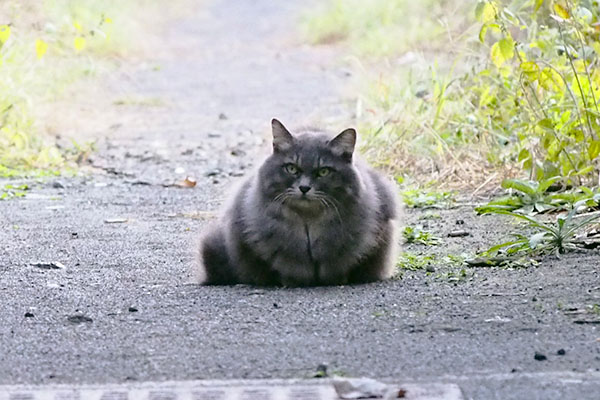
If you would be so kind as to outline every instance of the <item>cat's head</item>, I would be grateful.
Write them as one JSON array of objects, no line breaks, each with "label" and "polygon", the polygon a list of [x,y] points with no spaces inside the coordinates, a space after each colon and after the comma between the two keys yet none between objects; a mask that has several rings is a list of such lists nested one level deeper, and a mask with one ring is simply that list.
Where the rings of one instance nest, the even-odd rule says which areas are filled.
[{"label": "cat's head", "polygon": [[323,132],[307,131],[292,135],[279,120],[272,119],[273,152],[260,169],[259,175],[262,192],[267,199],[287,207],[301,215],[314,215],[329,211],[339,213],[340,208],[353,203],[359,191],[360,181],[356,170],[353,165],[353,158],[357,132],[353,129],[347,129],[333,137]]}]

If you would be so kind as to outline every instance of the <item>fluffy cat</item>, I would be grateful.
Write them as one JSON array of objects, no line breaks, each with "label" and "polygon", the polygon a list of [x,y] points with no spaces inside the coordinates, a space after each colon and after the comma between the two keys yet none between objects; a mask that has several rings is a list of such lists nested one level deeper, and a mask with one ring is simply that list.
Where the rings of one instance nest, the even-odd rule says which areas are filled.
[{"label": "fluffy cat", "polygon": [[310,130],[293,135],[278,120],[272,119],[273,152],[264,162],[256,174],[243,183],[218,222],[205,233],[200,246],[198,280],[202,283],[212,285],[244,283],[258,285],[306,286],[311,285],[336,285],[369,282],[389,278],[393,273],[397,246],[396,221],[398,214],[395,188],[385,178],[355,157],[356,130],[346,129],[334,138],[322,131]]}]

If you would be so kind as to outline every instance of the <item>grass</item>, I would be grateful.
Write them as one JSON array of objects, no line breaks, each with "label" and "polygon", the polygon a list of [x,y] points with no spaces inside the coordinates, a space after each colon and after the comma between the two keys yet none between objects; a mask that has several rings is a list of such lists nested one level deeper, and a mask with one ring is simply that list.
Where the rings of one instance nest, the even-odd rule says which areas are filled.
[{"label": "grass", "polygon": [[314,44],[344,41],[351,45],[353,51],[361,55],[374,56],[383,56],[409,50],[417,44],[429,41],[444,33],[444,27],[436,21],[437,17],[443,15],[443,8],[440,1],[434,0],[425,0],[421,2],[406,0],[335,0],[326,4],[316,15],[312,15],[307,18],[304,25],[305,34],[310,42]]},{"label": "grass", "polygon": [[[60,98],[74,83],[88,79],[92,80],[113,68],[116,60],[137,49],[148,29],[143,26],[143,17],[158,11],[159,1],[143,2],[139,0],[123,2],[116,0],[47,0],[36,2],[24,2],[16,0],[5,0],[0,5],[0,177],[33,176],[53,175],[75,170],[78,161],[91,150],[89,146],[73,141],[71,146],[57,145],[55,134],[49,133],[40,109]],[[74,119],[83,117],[73,114],[64,117]]]},{"label": "grass", "polygon": [[311,15],[304,24],[307,40],[313,43],[340,43],[345,46],[355,73],[356,113],[357,125],[363,133],[363,151],[371,161],[399,176],[407,172],[441,182],[449,182],[447,176],[458,176],[459,185],[475,185],[470,176],[489,177],[488,162],[481,151],[474,152],[466,141],[456,134],[457,128],[450,118],[463,108],[464,97],[456,80],[472,54],[468,39],[477,31],[473,16],[474,4],[457,0],[437,1],[382,0],[352,1],[332,0],[320,11]]}]

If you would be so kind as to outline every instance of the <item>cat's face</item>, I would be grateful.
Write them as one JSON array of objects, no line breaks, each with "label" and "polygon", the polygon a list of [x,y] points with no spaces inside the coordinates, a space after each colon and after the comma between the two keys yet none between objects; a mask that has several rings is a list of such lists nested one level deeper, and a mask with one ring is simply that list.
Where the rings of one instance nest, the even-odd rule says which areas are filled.
[{"label": "cat's face", "polygon": [[265,162],[259,172],[263,194],[268,199],[292,210],[301,215],[314,216],[328,211],[337,212],[357,194],[359,186],[358,177],[352,163],[352,159],[357,133],[352,129],[345,130],[333,139],[324,133],[305,133],[293,137],[278,120],[273,120],[273,153]]}]

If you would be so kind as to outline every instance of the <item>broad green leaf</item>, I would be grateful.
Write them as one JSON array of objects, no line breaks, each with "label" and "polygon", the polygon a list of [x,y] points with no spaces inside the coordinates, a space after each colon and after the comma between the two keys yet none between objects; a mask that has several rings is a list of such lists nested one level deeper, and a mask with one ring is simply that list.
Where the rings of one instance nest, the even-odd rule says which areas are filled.
[{"label": "broad green leaf", "polygon": [[506,189],[513,189],[532,196],[536,194],[536,186],[529,182],[517,179],[506,179],[502,181],[501,186]]},{"label": "broad green leaf", "polygon": [[43,57],[47,51],[48,45],[46,42],[40,39],[36,39],[35,43],[35,47],[37,58],[39,59],[43,58]]},{"label": "broad green leaf", "polygon": [[505,37],[498,42],[499,44],[500,50],[505,61],[507,61],[513,58],[514,56],[514,48],[515,44],[513,39],[510,37]]},{"label": "broad green leaf", "polygon": [[568,10],[563,6],[557,3],[555,3],[553,9],[554,7],[554,10],[558,16],[564,19],[569,19],[570,16]]},{"label": "broad green leaf", "polygon": [[545,193],[550,186],[555,183],[561,180],[563,178],[560,176],[555,176],[550,178],[540,181],[542,182],[539,182],[537,190],[541,193]]},{"label": "broad green leaf", "polygon": [[[554,125],[553,121],[549,118],[544,118],[540,120],[539,120],[537,124],[540,127],[548,131],[553,132],[554,130]],[[553,137],[548,137],[551,138]]]},{"label": "broad green leaf", "polygon": [[589,145],[588,149],[588,153],[590,160],[594,160],[600,153],[600,141],[596,140],[593,140]]},{"label": "broad green leaf", "polygon": [[0,45],[1,45],[7,42],[11,34],[11,31],[9,26],[7,25],[0,25]]},{"label": "broad green leaf", "polygon": [[74,47],[76,51],[81,51],[85,48],[86,44],[86,39],[82,37],[76,37],[74,40]]}]

